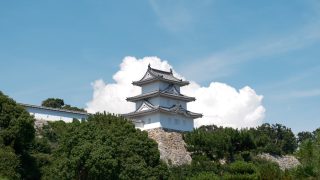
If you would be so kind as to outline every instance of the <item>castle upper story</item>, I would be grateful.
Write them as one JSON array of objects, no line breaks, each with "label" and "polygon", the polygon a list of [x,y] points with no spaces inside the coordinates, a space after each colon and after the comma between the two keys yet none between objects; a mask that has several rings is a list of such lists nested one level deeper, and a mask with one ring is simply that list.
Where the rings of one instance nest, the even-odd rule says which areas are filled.
[{"label": "castle upper story", "polygon": [[192,130],[194,124],[193,119],[197,118],[202,117],[202,114],[192,112],[187,110],[187,102],[195,101],[195,97],[191,97],[181,94],[180,89],[181,87],[189,84],[189,82],[181,79],[176,78],[173,74],[172,70],[168,71],[164,71],[152,68],[151,68],[150,64],[144,76],[138,81],[133,81],[132,85],[140,86],[142,89],[141,94],[132,97],[128,97],[126,101],[134,102],[136,105],[136,111],[123,115],[135,122],[137,127],[143,129],[164,128],[168,129],[186,131]]}]

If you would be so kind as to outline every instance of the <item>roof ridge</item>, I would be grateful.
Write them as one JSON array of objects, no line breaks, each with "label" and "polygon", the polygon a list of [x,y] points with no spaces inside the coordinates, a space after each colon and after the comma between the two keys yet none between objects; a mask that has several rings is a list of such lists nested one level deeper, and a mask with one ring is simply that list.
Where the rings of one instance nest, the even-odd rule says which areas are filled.
[{"label": "roof ridge", "polygon": [[172,71],[166,71],[152,68],[149,69],[157,72],[164,73],[171,75],[172,75]]},{"label": "roof ridge", "polygon": [[[133,85],[143,86],[141,85],[156,81],[164,81],[175,84],[179,84],[181,86],[187,85],[190,83],[187,81],[174,76],[171,68],[170,71],[170,72],[160,70],[152,68],[151,68],[149,64],[148,69],[144,76],[138,81],[132,81]],[[148,74],[148,78],[147,76]]]},{"label": "roof ridge", "polygon": [[141,98],[145,99],[142,97],[148,98],[153,97],[157,95],[162,96],[169,96],[175,98],[185,98],[183,99],[189,102],[189,101],[193,101],[196,99],[193,97],[189,96],[179,93],[180,94],[176,94],[164,91],[156,90],[158,91],[153,91],[148,93],[136,95],[137,96],[127,97],[126,99],[127,101],[131,101],[135,99],[143,99]]},{"label": "roof ridge", "polygon": [[55,108],[43,106],[35,105],[23,103],[17,103],[20,105],[26,107],[30,107],[42,109],[57,111],[63,112],[67,112],[77,114],[84,114],[88,115],[91,113],[80,111],[71,110],[59,108]]}]

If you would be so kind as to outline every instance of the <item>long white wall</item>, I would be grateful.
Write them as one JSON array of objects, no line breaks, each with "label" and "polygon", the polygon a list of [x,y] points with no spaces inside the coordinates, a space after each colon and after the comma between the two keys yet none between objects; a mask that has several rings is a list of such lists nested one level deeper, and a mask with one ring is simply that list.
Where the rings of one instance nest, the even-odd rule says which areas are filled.
[{"label": "long white wall", "polygon": [[78,114],[67,112],[58,111],[43,109],[30,107],[26,107],[26,109],[29,113],[35,117],[35,119],[41,120],[52,121],[57,121],[61,120],[67,122],[72,122],[73,118],[80,120],[88,118],[87,117],[87,115],[82,114]]}]

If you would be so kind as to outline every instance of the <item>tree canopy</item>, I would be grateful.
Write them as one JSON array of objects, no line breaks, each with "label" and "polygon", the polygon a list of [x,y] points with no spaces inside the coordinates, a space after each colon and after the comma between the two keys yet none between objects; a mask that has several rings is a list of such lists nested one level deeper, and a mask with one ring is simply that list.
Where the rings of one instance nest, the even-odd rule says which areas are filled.
[{"label": "tree canopy", "polygon": [[0,91],[0,176],[6,177],[10,179],[27,178],[37,176],[31,173],[37,174],[37,172],[30,170],[33,159],[29,153],[30,148],[33,142],[35,137],[34,120],[24,108],[19,105],[12,99],[5,95]]},{"label": "tree canopy", "polygon": [[44,100],[41,105],[47,107],[58,108],[62,108],[64,105],[64,101],[63,99],[55,98],[49,98],[45,100]]},{"label": "tree canopy", "polygon": [[166,175],[167,171],[165,165],[160,161],[160,157],[156,142],[148,138],[147,133],[135,129],[134,125],[123,118],[108,114],[96,114],[89,117],[87,121],[83,122],[74,121],[73,123],[68,123],[60,122],[58,126],[51,122],[44,133],[49,134],[53,132],[59,132],[59,137],[53,138],[50,135],[51,141],[55,139],[60,143],[54,151],[52,155],[52,161],[44,168],[44,179],[51,179],[55,178],[62,179],[147,179],[151,178],[158,179]]},{"label": "tree canopy", "polygon": [[62,109],[70,110],[75,111],[87,112],[84,109],[69,105],[64,103],[64,100],[59,98],[49,98],[45,100],[43,100],[41,105],[47,107]]}]

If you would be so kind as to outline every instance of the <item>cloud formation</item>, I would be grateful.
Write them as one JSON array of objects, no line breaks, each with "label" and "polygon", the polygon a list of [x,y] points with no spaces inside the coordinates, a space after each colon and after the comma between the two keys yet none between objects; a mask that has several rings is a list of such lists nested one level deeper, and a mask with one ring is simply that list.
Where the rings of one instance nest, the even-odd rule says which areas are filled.
[{"label": "cloud formation", "polygon": [[[197,97],[195,102],[188,103],[188,109],[192,111],[204,114],[203,118],[196,119],[195,124],[196,127],[213,124],[238,128],[245,127],[253,127],[262,123],[265,115],[265,109],[262,104],[263,96],[259,95],[251,88],[247,86],[238,90],[226,84],[217,82],[213,82],[207,87],[202,87],[195,82],[191,81],[189,86],[186,86],[181,89],[182,94]],[[100,111],[105,111],[113,113],[126,113],[134,110],[134,104],[126,101],[126,97],[134,96],[141,93],[141,89],[132,85],[132,81],[141,79],[144,74],[149,63],[154,68],[160,69],[168,71],[172,66],[166,61],[164,61],[156,57],[145,57],[141,59],[137,59],[134,57],[125,57],[120,65],[120,69],[113,77],[115,83],[106,83],[101,79],[95,81],[92,84],[94,91],[92,100],[87,103],[87,110],[92,113]],[[184,78],[173,70],[174,75],[180,78]]]}]

